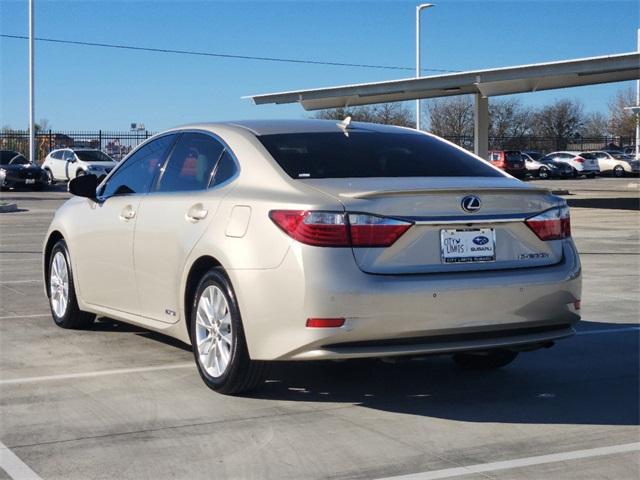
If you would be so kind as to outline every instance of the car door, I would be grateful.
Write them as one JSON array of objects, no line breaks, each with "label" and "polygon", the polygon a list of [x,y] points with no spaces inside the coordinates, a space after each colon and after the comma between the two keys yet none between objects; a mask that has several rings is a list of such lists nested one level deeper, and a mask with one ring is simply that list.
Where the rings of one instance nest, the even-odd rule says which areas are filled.
[{"label": "car door", "polygon": [[76,158],[74,152],[71,150],[65,150],[63,154],[63,161],[64,159],[63,168],[64,170],[61,176],[63,180],[69,180],[75,177],[75,166]]},{"label": "car door", "polygon": [[188,255],[210,225],[225,190],[224,186],[237,170],[237,164],[221,140],[209,134],[194,132],[185,132],[179,138],[164,167],[154,191],[145,196],[140,205],[135,237],[134,255],[137,283],[143,316],[172,324],[180,319],[180,282]]},{"label": "car door", "polygon": [[51,157],[51,162],[50,166],[52,174],[55,180],[61,180],[65,179],[64,166],[66,162],[64,162],[63,157],[65,150],[60,150],[53,153]]},{"label": "car door", "polygon": [[157,176],[168,151],[175,139],[175,135],[166,135],[148,142],[126,159],[98,190],[98,202],[88,201],[81,232],[75,236],[73,250],[76,258],[77,272],[82,297],[87,303],[120,311],[135,314],[139,314],[139,302],[135,279],[133,256],[133,242],[138,209],[141,199],[146,195]]}]

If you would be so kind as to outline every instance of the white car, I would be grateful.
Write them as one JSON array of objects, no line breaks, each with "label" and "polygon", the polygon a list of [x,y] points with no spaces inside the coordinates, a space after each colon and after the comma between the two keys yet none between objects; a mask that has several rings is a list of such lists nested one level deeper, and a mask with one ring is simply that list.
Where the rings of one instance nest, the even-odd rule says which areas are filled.
[{"label": "white car", "polygon": [[575,176],[584,175],[592,178],[596,175],[600,173],[597,160],[583,158],[579,152],[571,151],[559,151],[547,154],[542,160],[546,159],[555,161],[565,163],[571,166]]},{"label": "white car", "polygon": [[198,372],[209,387],[223,393],[241,393],[261,383],[266,361],[316,360],[448,354],[463,368],[497,368],[507,365],[521,352],[547,347],[574,332],[572,325],[580,319],[581,266],[572,238],[567,202],[544,189],[521,182],[461,148],[435,136],[411,129],[365,123],[322,120],[261,121],[187,125],[152,137],[123,160],[99,185],[94,175],[79,176],[68,184],[73,197],[57,210],[44,242],[44,280],[54,322],[64,328],[86,328],[100,315],[159,331],[192,345]]},{"label": "white car", "polygon": [[617,154],[604,151],[593,151],[591,152],[586,152],[579,154],[586,159],[595,159],[598,163],[601,173],[606,173],[611,174],[616,177],[622,177],[626,174],[632,174],[632,167],[630,163],[631,158],[621,152]]},{"label": "white car", "polygon": [[51,184],[56,182],[67,181],[86,174],[93,174],[100,178],[106,176],[117,164],[113,159],[98,149],[82,148],[65,148],[51,151],[47,156],[43,162],[42,167],[48,178],[48,183]]},{"label": "white car", "polygon": [[540,153],[537,160],[536,158],[534,158],[534,153],[522,152],[521,155],[525,163],[525,167],[528,173],[533,176],[537,177],[541,179],[548,179],[551,175],[551,167],[545,164],[538,161],[542,156]]}]

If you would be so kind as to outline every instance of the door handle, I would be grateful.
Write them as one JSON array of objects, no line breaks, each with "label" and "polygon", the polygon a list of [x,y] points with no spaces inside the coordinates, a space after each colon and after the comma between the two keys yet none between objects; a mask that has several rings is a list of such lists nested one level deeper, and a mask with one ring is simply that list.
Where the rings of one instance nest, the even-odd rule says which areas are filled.
[{"label": "door handle", "polygon": [[203,204],[199,203],[192,206],[187,212],[185,216],[188,221],[192,222],[196,222],[205,218],[208,214],[208,210],[204,208]]},{"label": "door handle", "polygon": [[126,205],[128,206],[124,207],[119,216],[120,220],[127,221],[132,219],[136,217],[136,212],[131,205]]}]

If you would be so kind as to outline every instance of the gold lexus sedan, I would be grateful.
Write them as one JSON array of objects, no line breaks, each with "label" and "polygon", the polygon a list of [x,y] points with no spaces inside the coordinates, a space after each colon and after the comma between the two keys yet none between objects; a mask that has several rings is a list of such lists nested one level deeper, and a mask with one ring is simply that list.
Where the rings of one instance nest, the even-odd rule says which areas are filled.
[{"label": "gold lexus sedan", "polygon": [[404,128],[346,121],[313,120],[232,122],[191,125],[170,130],[149,139],[124,160],[99,184],[93,174],[71,180],[68,190],[75,195],[57,211],[44,242],[44,279],[54,321],[63,328],[86,328],[100,315],[167,334],[192,345],[198,371],[208,387],[226,394],[242,393],[261,384],[269,361],[336,359],[450,354],[461,367],[484,369],[505,366],[521,352],[551,346],[554,340],[571,335],[579,316],[582,268],[570,231],[569,209],[563,199],[515,179],[468,152],[436,136]]}]

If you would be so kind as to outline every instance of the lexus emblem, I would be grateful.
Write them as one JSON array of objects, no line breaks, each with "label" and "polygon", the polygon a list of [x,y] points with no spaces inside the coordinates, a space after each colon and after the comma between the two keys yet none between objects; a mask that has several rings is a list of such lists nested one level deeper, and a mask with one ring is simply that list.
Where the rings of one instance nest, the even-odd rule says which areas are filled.
[{"label": "lexus emblem", "polygon": [[480,198],[474,195],[468,195],[463,198],[461,202],[461,207],[465,212],[470,213],[474,213],[478,211],[481,207],[481,202]]}]

